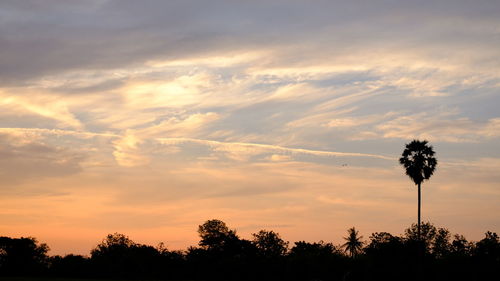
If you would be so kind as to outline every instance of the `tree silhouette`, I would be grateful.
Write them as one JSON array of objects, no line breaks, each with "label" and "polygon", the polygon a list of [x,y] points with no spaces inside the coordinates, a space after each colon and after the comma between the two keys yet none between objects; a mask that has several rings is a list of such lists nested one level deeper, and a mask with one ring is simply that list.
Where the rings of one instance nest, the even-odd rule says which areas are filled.
[{"label": "tree silhouette", "polygon": [[406,173],[418,187],[418,238],[420,238],[421,210],[421,184],[424,180],[428,180],[434,172],[438,162],[434,156],[435,153],[432,146],[428,146],[428,141],[413,140],[405,146],[405,150],[403,151],[402,156],[399,160],[400,164],[404,166]]},{"label": "tree silhouette", "polygon": [[106,236],[106,238],[91,251],[91,262],[97,274],[101,277],[113,278],[134,277],[139,277],[141,276],[148,277],[156,275],[154,268],[161,257],[158,250],[151,246],[135,243],[124,234],[114,233]]},{"label": "tree silhouette", "polygon": [[479,266],[478,270],[480,274],[478,280],[492,280],[496,277],[489,277],[491,276],[497,276],[495,280],[498,280],[500,276],[500,239],[498,235],[494,232],[487,231],[484,238],[476,243],[476,246],[474,250],[476,259]]},{"label": "tree silhouette", "polygon": [[348,236],[343,238],[346,240],[346,243],[342,245],[346,252],[349,252],[351,257],[355,257],[357,255],[362,252],[363,242],[360,240],[364,237],[358,236],[359,232],[355,230],[354,226],[353,228],[348,229]]},{"label": "tree silhouette", "polygon": [[210,250],[221,251],[225,248],[233,241],[238,239],[236,231],[229,229],[223,221],[215,219],[208,220],[202,225],[198,226],[198,233],[201,239],[199,245],[204,248]]},{"label": "tree silhouette", "polygon": [[36,274],[42,272],[46,267],[48,258],[47,253],[49,251],[49,247],[44,243],[39,244],[35,238],[31,237],[11,238],[2,236],[0,239],[0,275],[8,274],[12,275],[29,274]]},{"label": "tree silhouette", "polygon": [[270,280],[341,280],[343,273],[343,269],[346,264],[344,260],[345,258],[335,246],[331,243],[326,243],[322,241],[311,243],[303,241],[299,241],[294,243],[287,256],[288,262],[288,276]]},{"label": "tree silhouette", "polygon": [[453,242],[452,240],[450,248],[451,253],[455,256],[462,256],[462,257],[471,255],[474,248],[474,243],[472,242],[467,241],[467,240],[464,236],[459,234],[455,234],[454,237]]},{"label": "tree silhouette", "polygon": [[287,253],[289,243],[285,241],[281,238],[279,234],[273,231],[261,230],[257,233],[252,234],[253,238],[252,242],[257,248],[261,256],[272,258],[283,256]]},{"label": "tree silhouette", "polygon": [[418,225],[419,224],[413,224],[405,230],[405,238],[409,241],[420,242],[421,247],[423,247],[424,252],[430,252],[432,246],[438,230],[431,222],[423,222],[420,226],[420,231]]},{"label": "tree silhouette", "polygon": [[451,236],[450,231],[444,228],[438,228],[432,245],[432,252],[435,257],[438,258],[442,259],[449,255],[451,251]]},{"label": "tree silhouette", "polygon": [[497,259],[497,262],[500,263],[500,239],[498,235],[494,232],[487,231],[485,234],[485,238],[477,242],[475,252],[476,250],[476,255],[477,255],[481,258],[489,258],[492,260]]}]

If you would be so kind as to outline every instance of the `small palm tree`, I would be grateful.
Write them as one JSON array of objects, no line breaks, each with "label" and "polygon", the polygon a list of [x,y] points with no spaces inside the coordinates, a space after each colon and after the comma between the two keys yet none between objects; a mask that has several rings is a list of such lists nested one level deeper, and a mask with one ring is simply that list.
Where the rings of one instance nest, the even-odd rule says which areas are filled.
[{"label": "small palm tree", "polygon": [[435,152],[433,151],[433,147],[428,145],[428,141],[413,140],[405,146],[402,156],[399,160],[400,164],[406,169],[406,173],[418,187],[418,224],[417,231],[418,239],[420,239],[421,217],[421,184],[424,180],[428,180],[433,174],[437,165],[437,160],[434,156]]},{"label": "small palm tree", "polygon": [[346,243],[342,245],[346,252],[349,252],[351,257],[353,257],[357,255],[362,252],[363,245],[364,243],[360,240],[364,237],[362,236],[358,236],[359,232],[355,230],[354,226],[353,228],[348,229],[348,236],[343,238],[346,240]]}]

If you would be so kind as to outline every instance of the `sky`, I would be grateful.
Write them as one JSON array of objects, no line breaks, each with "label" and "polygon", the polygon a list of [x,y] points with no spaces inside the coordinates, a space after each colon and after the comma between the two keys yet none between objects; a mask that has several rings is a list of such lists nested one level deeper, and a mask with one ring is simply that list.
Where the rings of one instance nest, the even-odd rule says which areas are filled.
[{"label": "sky", "polygon": [[287,241],[323,241],[341,244],[348,228],[355,226],[366,239],[374,232],[386,231],[398,236],[417,219],[417,189],[397,161],[407,143],[413,139],[428,140],[436,152],[438,166],[434,175],[422,185],[422,219],[476,241],[488,230],[500,232],[500,19],[500,1],[324,1],[320,0],[224,1],[42,0],[0,1],[0,235],[14,237],[31,236],[51,246],[50,254],[87,254],[109,233],[125,233],[135,242],[155,245],[163,241],[169,250],[182,249],[198,243],[197,226],[210,219],[221,219],[245,239],[262,229],[275,230]]}]

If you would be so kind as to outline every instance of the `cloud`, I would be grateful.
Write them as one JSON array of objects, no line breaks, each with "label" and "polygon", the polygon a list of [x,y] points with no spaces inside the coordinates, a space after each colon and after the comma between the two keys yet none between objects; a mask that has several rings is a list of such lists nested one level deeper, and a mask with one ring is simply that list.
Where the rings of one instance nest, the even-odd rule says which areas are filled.
[{"label": "cloud", "polygon": [[52,119],[57,121],[61,127],[70,127],[79,129],[83,127],[83,124],[70,112],[66,103],[62,101],[51,99],[34,94],[30,97],[24,96],[19,96],[12,93],[7,93],[0,90],[0,106],[4,107],[4,111],[11,112],[14,114],[23,115],[28,115],[35,114],[43,117]]},{"label": "cloud", "polygon": [[415,138],[426,139],[433,141],[454,142],[477,142],[486,139],[500,137],[500,128],[498,124],[498,118],[489,119],[485,122],[476,122],[464,117],[457,117],[448,113],[429,114],[424,112],[418,114],[401,116],[389,121],[377,125],[375,129],[379,130],[384,138],[392,138],[411,139]]},{"label": "cloud", "polygon": [[329,127],[336,127],[334,128],[342,127],[346,127],[350,128],[369,124],[378,123],[393,116],[398,115],[398,112],[390,112],[380,115],[370,115],[357,117],[338,118],[332,119],[324,126]]},{"label": "cloud", "polygon": [[287,155],[274,154],[272,155],[268,158],[270,161],[278,161],[276,162],[284,161],[288,161],[292,160],[291,156]]},{"label": "cloud", "polygon": [[[130,167],[144,165],[148,164],[151,152],[152,140],[159,136],[180,136],[193,135],[195,136],[209,124],[219,119],[219,115],[213,112],[209,112],[204,114],[198,113],[187,116],[183,119],[172,117],[157,124],[140,129],[127,129],[123,137],[113,142],[115,150],[113,154],[118,164],[124,166]],[[168,151],[162,150],[163,153],[176,153],[180,149],[174,146],[169,148]]]},{"label": "cloud", "polygon": [[116,138],[120,136],[115,134],[109,133],[96,133],[83,131],[79,131],[56,129],[32,128],[0,128],[0,133],[1,133],[18,137],[20,141],[30,141],[35,139],[38,137],[46,135],[57,136],[72,136],[82,138],[103,137],[112,138]]},{"label": "cloud", "polygon": [[189,67],[200,67],[219,68],[223,68],[232,67],[240,65],[246,65],[250,63],[253,63],[264,56],[269,56],[264,52],[260,50],[258,51],[246,51],[248,52],[241,51],[228,54],[222,54],[218,55],[206,56],[195,57],[183,59],[173,59],[161,61],[149,61],[145,64],[154,68],[163,68],[170,67],[168,68]]},{"label": "cloud", "polygon": [[207,73],[200,72],[192,75],[182,75],[170,81],[161,80],[159,81],[129,81],[120,92],[123,92],[128,105],[132,107],[146,108],[159,107],[180,107],[189,106],[195,104],[207,94],[202,93],[214,83],[214,77]]},{"label": "cloud", "polygon": [[136,166],[145,165],[149,163],[149,159],[147,155],[145,155],[143,151],[139,150],[139,146],[142,142],[142,140],[134,134],[136,133],[131,130],[127,130],[125,136],[113,142],[115,150],[113,154],[118,164],[122,166],[128,167],[132,167]]},{"label": "cloud", "polygon": [[5,134],[1,131],[0,136],[0,175],[4,184],[12,184],[22,182],[28,182],[47,177],[64,177],[76,174],[82,170],[80,164],[85,158],[85,154],[80,151],[70,150],[65,148],[49,145],[37,138],[28,138],[24,135],[18,134]]},{"label": "cloud", "polygon": [[343,206],[348,206],[353,207],[351,206],[364,207],[376,207],[381,205],[382,204],[378,204],[372,200],[358,200],[339,198],[333,198],[325,196],[317,196],[317,201],[321,202],[321,203],[334,205]]},{"label": "cloud", "polygon": [[[152,1],[146,5],[139,6],[131,1],[93,1],[91,5],[61,4],[42,7],[37,4],[2,4],[2,18],[6,27],[0,35],[3,44],[1,79],[13,83],[24,80],[81,69],[93,70],[125,68],[152,62],[146,65],[172,65],[176,66],[194,63],[198,65],[227,66],[237,61],[246,62],[247,58],[231,57],[228,65],[225,53],[260,54],[261,50],[295,50],[278,59],[259,59],[261,63],[283,68],[285,64],[278,61],[295,63],[297,69],[305,69],[304,62],[310,58],[325,62],[318,54],[327,55],[336,52],[342,56],[351,53],[353,58],[370,50],[387,50],[388,46],[411,47],[412,52],[430,44],[435,46],[434,50],[446,50],[448,60],[455,53],[464,52],[474,42],[475,48],[490,49],[496,44],[477,44],[476,36],[492,38],[495,33],[497,4],[483,2],[479,5],[444,1],[442,6],[423,3],[416,5],[393,3],[344,3],[323,1],[312,6],[303,1],[266,3],[260,1],[249,3],[238,3],[230,1],[214,1],[209,4],[197,1],[171,2]],[[352,64],[339,69],[343,72],[352,68]],[[386,63],[395,61],[384,57]],[[413,36],[405,36],[410,29]],[[434,37],[437,29],[441,37]],[[310,71],[316,71],[317,67],[309,67]],[[465,48],[449,48],[458,45]],[[364,63],[357,63],[361,69]]]},{"label": "cloud", "polygon": [[489,119],[487,123],[481,127],[480,125],[480,135],[487,137],[493,137],[491,138],[499,137],[500,135],[500,118],[491,118],[493,119]]},{"label": "cloud", "polygon": [[311,85],[307,83],[293,83],[277,88],[269,97],[269,98],[261,102],[272,101],[293,101],[300,100],[304,102],[323,98],[329,93],[323,89],[320,89]]},{"label": "cloud", "polygon": [[165,135],[175,137],[180,137],[188,135],[197,135],[200,131],[205,129],[210,124],[220,119],[221,115],[214,112],[208,112],[206,113],[197,113],[187,116],[183,119],[173,117],[163,121],[156,125],[151,126],[144,129],[140,130],[140,134],[148,137]]},{"label": "cloud", "polygon": [[209,140],[184,138],[158,138],[157,140],[161,143],[167,145],[175,145],[188,142],[206,145],[212,147],[215,151],[219,151],[235,153],[244,153],[257,154],[265,152],[278,152],[294,154],[304,154],[317,156],[334,157],[340,156],[341,157],[362,157],[375,158],[387,160],[395,160],[391,157],[383,156],[383,155],[359,153],[339,152],[314,150],[298,148],[292,148],[275,145],[252,143],[230,142],[224,142]]}]

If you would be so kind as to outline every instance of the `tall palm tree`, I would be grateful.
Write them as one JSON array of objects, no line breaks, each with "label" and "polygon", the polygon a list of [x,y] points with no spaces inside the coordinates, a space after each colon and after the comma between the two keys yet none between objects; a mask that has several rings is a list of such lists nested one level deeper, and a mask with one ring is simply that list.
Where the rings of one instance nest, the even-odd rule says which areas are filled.
[{"label": "tall palm tree", "polygon": [[343,238],[346,240],[346,243],[342,245],[346,252],[349,252],[351,257],[353,257],[360,253],[361,253],[363,245],[364,244],[362,240],[363,236],[358,236],[359,232],[355,230],[354,226],[353,228],[348,229],[348,236]]},{"label": "tall palm tree", "polygon": [[418,187],[418,226],[417,231],[418,239],[420,239],[421,217],[421,184],[424,180],[428,180],[433,174],[437,165],[437,160],[434,156],[435,153],[432,146],[428,146],[428,141],[413,140],[405,146],[405,150],[403,151],[402,156],[399,160],[400,164],[406,169],[406,173]]}]

